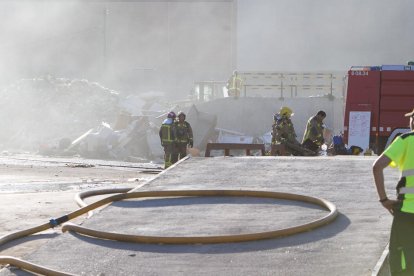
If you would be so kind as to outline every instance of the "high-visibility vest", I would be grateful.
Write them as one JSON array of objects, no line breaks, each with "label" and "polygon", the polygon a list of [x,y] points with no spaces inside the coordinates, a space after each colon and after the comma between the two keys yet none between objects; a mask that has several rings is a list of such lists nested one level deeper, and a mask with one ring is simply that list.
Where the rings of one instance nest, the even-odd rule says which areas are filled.
[{"label": "high-visibility vest", "polygon": [[242,84],[242,79],[236,75],[231,77],[228,83],[228,88],[229,94],[234,94],[231,96],[236,96],[240,95]]},{"label": "high-visibility vest", "polygon": [[407,133],[403,134],[395,139],[391,145],[382,153],[393,161],[389,164],[393,167],[398,167],[401,173],[401,177],[399,182],[397,186],[397,191],[399,194],[399,199],[403,201],[401,211],[409,213],[414,213],[414,154],[412,154],[414,151],[414,131]]}]

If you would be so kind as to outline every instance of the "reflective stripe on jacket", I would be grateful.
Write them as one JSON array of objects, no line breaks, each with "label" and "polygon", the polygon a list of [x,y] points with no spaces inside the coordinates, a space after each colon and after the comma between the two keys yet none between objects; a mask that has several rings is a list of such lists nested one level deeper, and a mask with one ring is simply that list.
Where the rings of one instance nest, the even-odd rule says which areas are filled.
[{"label": "reflective stripe on jacket", "polygon": [[309,119],[307,123],[306,128],[302,142],[303,143],[308,139],[309,139],[313,142],[319,145],[323,143],[323,128],[324,130],[323,123],[322,123],[318,121],[316,116],[314,116]]},{"label": "reflective stripe on jacket", "polygon": [[159,133],[162,146],[174,143],[175,139],[173,130],[174,126],[173,124],[162,124]]},{"label": "reflective stripe on jacket", "polygon": [[174,123],[174,130],[177,144],[178,143],[187,144],[193,141],[193,135],[191,126],[188,122],[184,121],[183,123],[177,122]]},{"label": "reflective stripe on jacket", "polygon": [[398,198],[403,201],[401,212],[414,213],[414,154],[412,154],[414,151],[414,131],[403,134],[395,139],[388,148],[384,150],[383,154],[392,160],[390,164],[391,167],[398,167],[401,173],[401,177],[399,182],[397,186],[397,190],[399,194],[400,194]]},{"label": "reflective stripe on jacket", "polygon": [[229,96],[239,96],[241,91],[242,85],[243,80],[239,77],[237,76],[233,76],[228,80],[227,87],[229,94]]},{"label": "reflective stripe on jacket", "polygon": [[296,141],[296,135],[292,121],[288,118],[284,117],[282,117],[276,121],[273,125],[272,138],[272,144],[277,144],[285,142],[290,142],[295,143]]}]

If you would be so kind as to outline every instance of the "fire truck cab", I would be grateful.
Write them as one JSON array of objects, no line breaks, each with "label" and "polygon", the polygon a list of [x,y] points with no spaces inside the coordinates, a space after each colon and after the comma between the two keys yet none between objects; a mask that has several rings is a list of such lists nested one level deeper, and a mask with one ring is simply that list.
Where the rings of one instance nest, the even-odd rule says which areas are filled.
[{"label": "fire truck cab", "polygon": [[366,135],[369,139],[369,146],[375,153],[379,154],[398,136],[405,132],[409,131],[409,119],[403,116],[414,108],[414,65],[383,65],[381,66],[358,66],[352,67],[348,72],[348,81],[345,108],[344,121],[344,137],[345,143],[349,143],[353,133],[352,126],[355,122],[355,114],[368,114],[365,129],[367,130]]}]

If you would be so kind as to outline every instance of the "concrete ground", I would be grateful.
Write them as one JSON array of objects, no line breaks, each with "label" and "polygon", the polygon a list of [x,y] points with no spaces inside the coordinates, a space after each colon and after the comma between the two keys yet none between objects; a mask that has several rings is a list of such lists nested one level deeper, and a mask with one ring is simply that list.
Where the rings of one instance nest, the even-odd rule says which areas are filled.
[{"label": "concrete ground", "polygon": [[[199,244],[189,245],[137,244],[94,239],[73,233],[64,233],[53,238],[23,259],[55,269],[78,275],[370,275],[387,243],[392,216],[379,204],[373,181],[371,167],[375,157],[353,156],[338,156],[333,157],[234,157],[190,158],[166,171],[137,190],[178,190],[223,189],[272,191],[302,194],[324,198],[337,206],[340,215],[332,223],[305,233],[280,238],[248,242],[205,245]],[[115,202],[84,222],[83,226],[95,229],[130,234],[176,236],[213,235],[224,235],[274,230],[308,222],[326,215],[327,211],[310,204],[292,201],[255,198],[213,198],[198,197],[194,198],[153,198]],[[387,191],[391,197],[398,178],[398,170],[386,169]],[[0,275],[26,275],[23,271],[12,269],[2,269]]]},{"label": "concrete ground", "polygon": [[[107,188],[128,187],[132,188],[141,185],[156,175],[145,172],[150,169],[159,168],[158,164],[121,162],[75,158],[54,158],[23,154],[0,155],[0,237],[4,235],[43,224],[49,220],[69,213],[79,208],[74,199],[77,193],[88,190]],[[60,229],[56,228],[36,236],[26,238],[0,248],[0,254],[21,257],[33,251],[46,241],[48,237],[53,236],[60,233]],[[76,219],[76,223],[84,220],[85,216]],[[88,202],[95,199],[85,199]]]}]

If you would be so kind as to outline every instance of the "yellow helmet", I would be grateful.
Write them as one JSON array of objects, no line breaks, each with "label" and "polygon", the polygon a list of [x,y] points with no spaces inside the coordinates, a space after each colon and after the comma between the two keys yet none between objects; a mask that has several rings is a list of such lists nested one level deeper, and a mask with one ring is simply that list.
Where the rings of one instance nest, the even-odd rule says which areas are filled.
[{"label": "yellow helmet", "polygon": [[279,112],[281,116],[290,117],[294,115],[293,111],[288,107],[284,107],[286,106],[282,107],[281,106],[280,112]]}]

